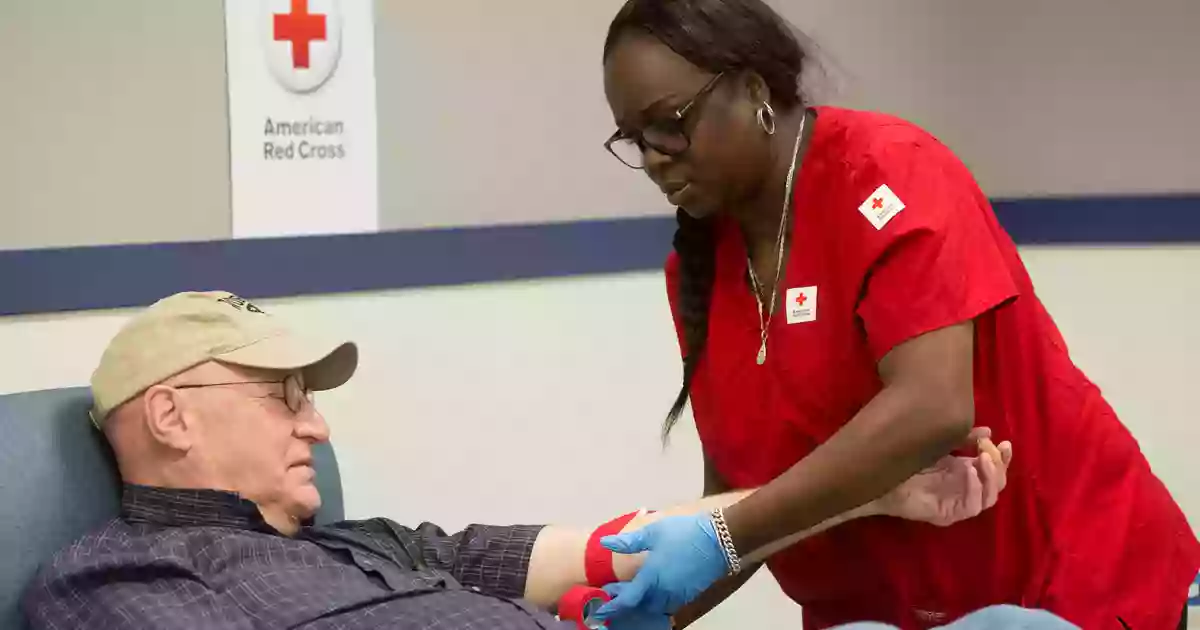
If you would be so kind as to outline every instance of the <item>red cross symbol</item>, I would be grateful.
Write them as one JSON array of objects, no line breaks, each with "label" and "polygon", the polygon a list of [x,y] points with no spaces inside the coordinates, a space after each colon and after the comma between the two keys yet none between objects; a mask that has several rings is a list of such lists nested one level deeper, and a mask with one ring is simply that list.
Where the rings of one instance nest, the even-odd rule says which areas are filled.
[{"label": "red cross symbol", "polygon": [[284,14],[274,14],[274,41],[291,41],[293,64],[293,68],[309,68],[310,42],[315,41],[324,41],[326,37],[326,16],[322,14],[309,14],[308,9],[308,0],[291,0],[291,12]]},{"label": "red cross symbol", "polygon": [[797,295],[795,299],[796,305],[802,308],[807,300],[806,295],[802,292]]},{"label": "red cross symbol", "polygon": [[883,198],[874,198],[872,201],[872,209],[881,209],[883,205]]}]

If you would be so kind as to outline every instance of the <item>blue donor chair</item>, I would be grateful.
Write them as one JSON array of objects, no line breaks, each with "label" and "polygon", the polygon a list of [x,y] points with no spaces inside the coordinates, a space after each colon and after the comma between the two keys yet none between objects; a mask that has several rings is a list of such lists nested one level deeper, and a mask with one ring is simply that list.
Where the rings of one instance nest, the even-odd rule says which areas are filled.
[{"label": "blue donor chair", "polygon": [[[115,462],[102,434],[93,427],[87,414],[92,401],[88,388],[69,388],[0,396],[0,536],[0,629],[24,630],[28,628],[20,608],[21,595],[41,564],[49,560],[54,553],[89,531],[118,515],[121,486]],[[340,476],[333,450],[326,444],[314,450],[314,464],[324,505],[316,520],[320,523],[342,520],[344,511]]]}]

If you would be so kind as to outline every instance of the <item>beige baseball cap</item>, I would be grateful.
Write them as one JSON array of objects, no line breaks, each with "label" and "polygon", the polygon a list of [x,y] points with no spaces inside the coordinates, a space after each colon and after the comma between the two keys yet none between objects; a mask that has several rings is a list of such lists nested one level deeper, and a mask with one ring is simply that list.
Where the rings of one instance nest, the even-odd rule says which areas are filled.
[{"label": "beige baseball cap", "polygon": [[99,428],[112,410],[169,377],[211,360],[244,367],[289,371],[302,370],[307,386],[314,390],[334,389],[347,382],[356,370],[358,358],[357,346],[351,342],[323,342],[297,336],[276,317],[268,314],[251,302],[228,292],[182,292],[160,300],[128,322],[110,342],[93,374],[91,383],[94,402],[92,420]]}]

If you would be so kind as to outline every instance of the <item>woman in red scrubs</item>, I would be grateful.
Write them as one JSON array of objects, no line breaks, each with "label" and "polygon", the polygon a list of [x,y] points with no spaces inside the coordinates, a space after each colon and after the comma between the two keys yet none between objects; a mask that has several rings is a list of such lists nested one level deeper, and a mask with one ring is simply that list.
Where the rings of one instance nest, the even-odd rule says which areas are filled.
[{"label": "woman in red scrubs", "polygon": [[1021,259],[968,169],[938,140],[913,124],[887,115],[830,107],[808,107],[797,85],[807,57],[785,22],[760,0],[629,0],[612,23],[604,51],[604,86],[618,129],[606,145],[623,163],[645,172],[681,211],[666,282],[683,354],[683,387],[665,425],[668,431],[690,398],[705,457],[706,491],[763,486],[748,498],[720,513],[665,519],[637,533],[604,541],[615,552],[649,551],[646,566],[605,611],[612,619],[633,606],[673,614],[738,568],[738,558],[873,499],[952,450],[977,423],[1022,451],[1008,472],[1008,487],[992,510],[947,528],[883,518],[852,521],[797,544],[766,562],[786,593],[803,607],[806,629],[870,618],[908,628],[937,626],[989,605],[1007,603],[1046,609],[1087,628],[1175,629],[1200,561],[1200,547],[1188,522],[1095,385],[1073,364],[1063,339],[1036,294]]}]

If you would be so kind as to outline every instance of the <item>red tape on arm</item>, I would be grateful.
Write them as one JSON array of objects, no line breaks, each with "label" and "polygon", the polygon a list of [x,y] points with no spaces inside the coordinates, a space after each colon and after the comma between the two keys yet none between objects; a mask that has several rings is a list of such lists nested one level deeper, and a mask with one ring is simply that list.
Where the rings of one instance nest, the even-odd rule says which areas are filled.
[{"label": "red tape on arm", "polygon": [[600,587],[618,581],[613,564],[613,552],[602,546],[600,540],[606,536],[618,534],[630,521],[642,512],[639,511],[620,516],[598,527],[590,536],[586,546],[584,555],[585,573],[589,586]]},{"label": "red tape on arm", "polygon": [[559,619],[565,621],[574,621],[578,630],[589,630],[586,617],[588,612],[588,604],[594,602],[598,604],[610,601],[609,595],[601,589],[587,586],[575,586],[570,589],[559,599],[557,607]]}]

